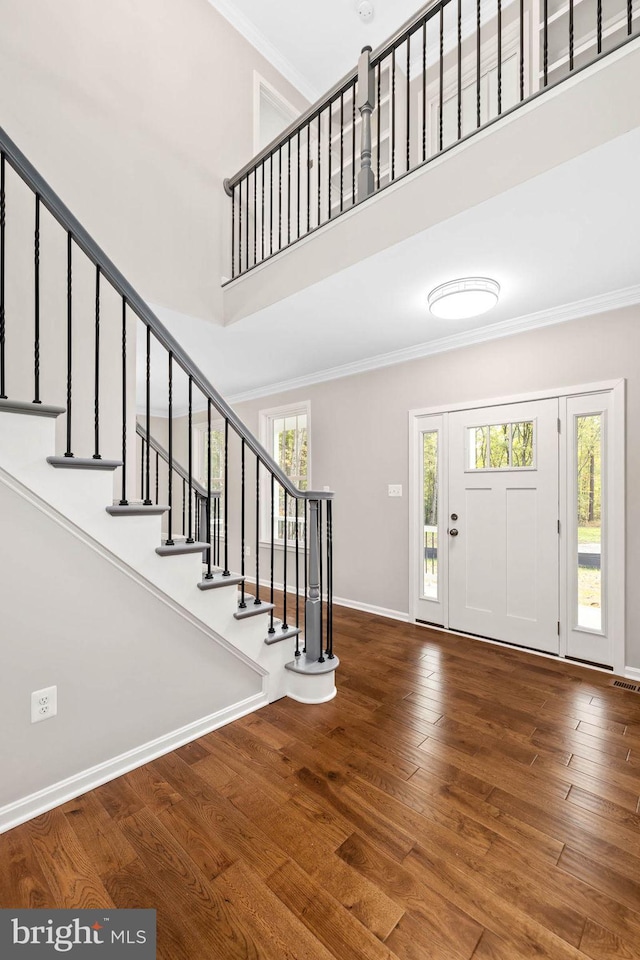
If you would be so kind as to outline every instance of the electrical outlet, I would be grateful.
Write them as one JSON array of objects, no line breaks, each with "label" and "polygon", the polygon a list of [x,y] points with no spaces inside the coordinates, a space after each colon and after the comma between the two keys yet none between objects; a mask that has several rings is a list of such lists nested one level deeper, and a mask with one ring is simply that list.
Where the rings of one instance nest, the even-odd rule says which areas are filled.
[{"label": "electrical outlet", "polygon": [[402,485],[398,484],[388,484],[388,497],[402,497]]},{"label": "electrical outlet", "polygon": [[57,686],[52,686],[31,693],[31,722],[36,723],[54,717],[57,713]]},{"label": "electrical outlet", "polygon": [[245,543],[245,558],[249,558],[251,555],[251,549],[249,545]]}]

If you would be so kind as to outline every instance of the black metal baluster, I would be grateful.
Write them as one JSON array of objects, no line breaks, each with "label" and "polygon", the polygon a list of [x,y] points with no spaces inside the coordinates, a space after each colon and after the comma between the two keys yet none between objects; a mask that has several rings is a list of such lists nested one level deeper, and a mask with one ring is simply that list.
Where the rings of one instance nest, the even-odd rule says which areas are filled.
[{"label": "black metal baluster", "polygon": [[427,22],[425,18],[423,22],[422,35],[422,126],[422,161],[426,162],[426,151],[427,141],[426,132],[427,128],[426,121],[426,69],[427,33]]},{"label": "black metal baluster", "polygon": [[223,576],[226,577],[230,576],[228,557],[228,515],[229,493],[228,458],[229,420],[225,418],[224,441],[224,489],[223,493],[224,499],[224,538],[225,542],[224,551],[224,565]]},{"label": "black metal baluster", "polygon": [[145,442],[144,438],[141,438],[141,452],[140,475],[140,481],[141,499],[145,498],[144,497],[144,476],[145,454]]},{"label": "black metal baluster", "polygon": [[261,260],[264,260],[265,256],[265,167],[266,161],[264,159],[261,165]]},{"label": "black metal baluster", "polygon": [[439,51],[439,141],[439,150],[442,151],[443,147],[443,132],[444,134],[443,113],[444,71],[444,4],[440,6],[439,28],[439,38],[440,42]]},{"label": "black metal baluster", "polygon": [[183,476],[182,485],[182,536],[184,537],[186,534],[186,481]]},{"label": "black metal baluster", "polygon": [[273,170],[274,154],[273,151],[270,155],[270,167],[269,188],[270,192],[269,207],[269,254],[272,255],[273,251],[273,182],[274,174]]},{"label": "black metal baluster", "polygon": [[278,250],[282,250],[282,146],[280,146],[278,152]]},{"label": "black metal baluster", "polygon": [[307,611],[308,587],[308,502],[305,497],[304,502],[304,598],[305,596],[304,611],[305,639],[305,645],[302,652],[306,652]]},{"label": "black metal baluster", "polygon": [[146,493],[144,501],[144,505],[153,505],[150,496],[150,444],[149,439],[151,435],[150,424],[151,409],[150,396],[151,364],[151,329],[147,325],[146,332],[146,425],[147,445],[146,468],[146,484],[145,489]]},{"label": "black metal baluster", "polygon": [[356,82],[354,81],[352,88],[352,199],[351,206],[355,205],[356,199]]},{"label": "black metal baluster", "polygon": [[377,68],[377,105],[376,109],[377,119],[376,123],[377,129],[377,178],[378,190],[380,189],[381,169],[381,159],[380,155],[381,147],[381,62],[379,62]]},{"label": "black metal baluster", "polygon": [[240,584],[241,596],[239,606],[240,610],[246,608],[245,593],[245,497],[245,441],[243,437],[241,444],[241,579],[241,586]]},{"label": "black metal baluster", "polygon": [[291,137],[288,138],[287,145],[287,245],[290,245],[291,241]]},{"label": "black metal baluster", "polygon": [[[71,458],[74,456],[72,450],[72,345],[72,320],[73,316],[72,297],[72,234],[68,231],[67,238],[67,402],[66,445],[65,457]],[[1,393],[4,395],[4,386]]]},{"label": "black metal baluster", "polygon": [[462,0],[458,0],[457,23],[457,119],[458,141],[462,136],[462,5]]},{"label": "black metal baluster", "polygon": [[233,280],[235,277],[235,223],[236,215],[235,217],[236,195],[236,188],[235,185],[232,189],[232,247],[231,254],[232,262],[231,264],[232,268],[231,272]]},{"label": "black metal baluster", "polygon": [[270,615],[270,625],[268,631],[271,635],[275,633],[274,620],[274,567],[275,555],[274,546],[276,517],[275,510],[275,478],[272,472],[270,486],[270,584],[270,601],[271,606]]},{"label": "black metal baluster", "polygon": [[477,128],[481,127],[481,0],[477,0],[476,5],[476,114]]},{"label": "black metal baluster", "polygon": [[122,419],[122,484],[120,505],[128,505],[127,494],[127,333],[126,300],[123,296],[122,301]]},{"label": "black metal baluster", "polygon": [[307,234],[310,230],[310,182],[311,160],[311,120],[307,126],[307,172],[306,176],[307,186]]},{"label": "black metal baluster", "polygon": [[207,542],[209,546],[207,553],[207,571],[204,579],[213,579],[212,564],[212,556],[213,552],[211,531],[212,521],[212,512],[211,508],[212,500],[212,469],[211,462],[212,458],[211,439],[211,416],[212,410],[211,399],[208,397],[207,404],[207,508],[206,512],[207,524]]},{"label": "black metal baluster", "polygon": [[[524,58],[525,54],[524,47],[524,0],[520,0],[519,23],[519,73],[520,95],[520,101],[522,102],[525,96],[524,92],[525,86],[524,81],[525,75]],[[574,0],[570,0],[571,6]]]},{"label": "black metal baluster", "polygon": [[411,97],[410,80],[410,49],[411,45],[410,40],[411,35],[408,35],[406,43],[407,47],[406,58],[406,142],[406,171],[408,172],[410,168],[410,123],[411,119],[410,114]]},{"label": "black metal baluster", "polygon": [[169,351],[168,360],[168,509],[168,530],[167,545],[174,545],[173,535],[173,531],[173,354]]},{"label": "black metal baluster", "polygon": [[633,7],[633,0],[627,0],[627,30],[629,37],[632,33]]},{"label": "black metal baluster", "polygon": [[247,174],[246,179],[246,206],[245,229],[246,269],[250,270],[250,248],[249,239],[250,235],[249,231],[250,225],[250,174]]},{"label": "black metal baluster", "polygon": [[300,216],[301,198],[301,131],[299,127],[297,134],[297,174],[296,189],[297,205],[296,209],[297,225],[297,239],[299,239],[301,234],[301,220]]},{"label": "black metal baluster", "polygon": [[284,544],[283,567],[283,615],[282,630],[286,632],[288,630],[287,609],[287,583],[288,553],[288,501],[287,490],[284,488]]},{"label": "black metal baluster", "polygon": [[159,455],[156,450],[155,469],[155,504],[158,505],[159,503]]},{"label": "black metal baluster", "polygon": [[317,220],[317,226],[319,226],[321,222],[321,115],[319,111],[318,116],[318,154],[317,158],[318,162],[317,193],[318,193],[317,200],[317,211],[318,215]]},{"label": "black metal baluster", "polygon": [[327,533],[327,651],[329,660],[334,658],[333,649],[333,554],[332,531],[332,500],[327,500],[327,519],[326,523]]},{"label": "black metal baluster", "polygon": [[600,55],[602,51],[603,29],[602,0],[597,0],[597,51]]},{"label": "black metal baluster", "polygon": [[391,74],[391,90],[390,113],[391,153],[391,162],[390,181],[395,180],[395,134],[396,118],[395,101],[396,79],[396,67],[395,63],[396,57],[396,48],[394,45],[392,49]]},{"label": "black metal baluster", "polygon": [[6,219],[6,159],[4,153],[0,153],[0,399],[7,399],[5,379],[5,283]]},{"label": "black metal baluster", "polygon": [[543,0],[543,81],[545,88],[548,83],[548,0]]},{"label": "black metal baluster", "polygon": [[95,365],[94,388],[94,431],[95,447],[93,459],[101,459],[99,448],[99,404],[100,362],[100,278],[101,274],[100,267],[96,266],[95,309]]},{"label": "black metal baluster", "polygon": [[328,111],[328,219],[331,220],[332,192],[332,139],[333,101],[330,101]]},{"label": "black metal baluster", "polygon": [[340,95],[340,212],[343,212],[344,196],[344,90]]},{"label": "black metal baluster", "polygon": [[260,595],[259,563],[260,555],[260,460],[256,456],[256,528],[255,539],[256,561],[256,594],[254,600],[254,605],[261,604]]},{"label": "black metal baluster", "polygon": [[502,114],[502,0],[497,0],[497,76],[498,88],[497,92],[498,98],[498,115]]},{"label": "black metal baluster", "polygon": [[323,650],[323,613],[323,566],[322,543],[322,500],[318,500],[317,525],[318,560],[319,578],[320,608],[320,655],[318,662],[325,662]]},{"label": "black metal baluster", "polygon": [[253,265],[255,266],[257,262],[257,168],[254,168],[253,175],[253,252],[254,256]]},{"label": "black metal baluster", "polygon": [[238,272],[240,276],[243,272],[242,261],[242,181],[241,179],[238,186],[239,188],[239,203],[238,226],[238,249],[239,265]]},{"label": "black metal baluster", "polygon": [[188,511],[188,532],[187,543],[194,543],[193,506],[193,478],[192,474],[193,454],[192,444],[193,438],[192,413],[193,406],[192,401],[192,379],[189,375],[188,382],[188,486],[189,490]]},{"label": "black metal baluster", "polygon": [[[296,614],[295,625],[298,630],[300,626],[299,603],[299,513],[299,499],[297,496],[295,499],[295,582],[296,600],[295,604]],[[296,635],[296,657],[300,655],[299,642],[299,635]]]},{"label": "black metal baluster", "polygon": [[574,64],[574,0],[569,0],[569,70],[573,72]]},{"label": "black metal baluster", "polygon": [[34,256],[34,400],[34,404],[41,404],[40,395],[40,196],[36,193],[35,198]]}]

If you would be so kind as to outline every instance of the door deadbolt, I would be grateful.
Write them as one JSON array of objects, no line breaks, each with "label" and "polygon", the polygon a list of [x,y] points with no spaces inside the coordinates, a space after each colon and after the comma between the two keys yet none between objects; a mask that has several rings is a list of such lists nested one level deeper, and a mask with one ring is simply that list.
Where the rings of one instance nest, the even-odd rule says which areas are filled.
[{"label": "door deadbolt", "polygon": [[454,513],[452,513],[450,519],[453,521],[457,521],[458,519],[458,515]]}]

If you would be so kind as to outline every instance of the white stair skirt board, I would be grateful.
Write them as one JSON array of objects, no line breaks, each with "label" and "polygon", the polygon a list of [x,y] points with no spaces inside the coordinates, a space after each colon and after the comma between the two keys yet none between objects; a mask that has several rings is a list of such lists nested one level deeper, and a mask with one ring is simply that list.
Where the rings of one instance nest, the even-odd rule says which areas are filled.
[{"label": "white stair skirt board", "polygon": [[208,716],[102,763],[85,770],[17,801],[0,808],[0,833],[5,832],[60,805],[125,774],[254,711],[268,705],[267,697],[261,693],[236,704],[232,707]]}]

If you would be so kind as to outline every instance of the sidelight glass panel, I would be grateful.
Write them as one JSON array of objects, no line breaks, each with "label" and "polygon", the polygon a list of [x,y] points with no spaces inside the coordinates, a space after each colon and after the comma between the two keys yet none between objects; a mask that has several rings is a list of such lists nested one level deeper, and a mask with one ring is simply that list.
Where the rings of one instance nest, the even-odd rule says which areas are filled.
[{"label": "sidelight glass panel", "polygon": [[578,565],[578,626],[594,630],[602,630],[602,536],[603,530],[602,503],[603,443],[602,414],[576,417],[577,517],[578,541],[577,549]]},{"label": "sidelight glass panel", "polygon": [[489,430],[490,438],[490,464],[491,468],[508,468],[510,464],[510,453],[509,432],[510,424],[498,424],[490,426]]},{"label": "sidelight glass panel", "polygon": [[423,432],[423,597],[436,600],[438,595],[438,431]]}]

